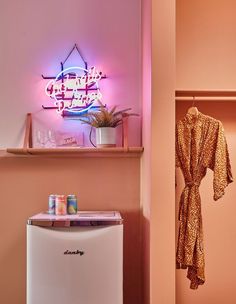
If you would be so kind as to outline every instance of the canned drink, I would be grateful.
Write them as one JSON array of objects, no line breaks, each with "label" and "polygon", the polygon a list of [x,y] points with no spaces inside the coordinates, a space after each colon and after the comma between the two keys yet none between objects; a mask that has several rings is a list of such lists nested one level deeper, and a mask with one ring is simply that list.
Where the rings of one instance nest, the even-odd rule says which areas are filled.
[{"label": "canned drink", "polygon": [[66,215],[67,213],[67,205],[65,195],[56,195],[55,206],[55,214],[58,215]]},{"label": "canned drink", "polygon": [[77,204],[77,199],[76,195],[68,195],[67,198],[67,213],[70,214],[76,214],[78,209]]},{"label": "canned drink", "polygon": [[56,196],[55,194],[51,194],[50,196],[49,194],[48,205],[48,213],[51,214],[55,214],[55,206]]}]

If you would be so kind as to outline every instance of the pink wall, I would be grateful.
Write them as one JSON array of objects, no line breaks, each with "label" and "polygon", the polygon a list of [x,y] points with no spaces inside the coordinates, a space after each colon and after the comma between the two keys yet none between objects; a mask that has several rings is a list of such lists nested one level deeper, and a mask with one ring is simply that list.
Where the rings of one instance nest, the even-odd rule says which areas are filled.
[{"label": "pink wall", "polygon": [[[69,128],[67,123],[52,111],[43,111],[41,105],[50,103],[44,92],[45,81],[40,74],[49,75],[58,73],[60,62],[64,60],[75,43],[77,43],[83,56],[90,66],[95,66],[103,71],[109,77],[101,82],[101,90],[104,102],[112,105],[116,104],[122,107],[132,107],[133,112],[140,113],[141,109],[141,0],[118,1],[114,0],[76,0],[60,1],[52,0],[34,1],[26,0],[22,2],[18,2],[11,0],[4,0],[1,4],[0,16],[1,20],[0,34],[2,41],[0,48],[1,84],[1,109],[0,130],[0,147],[13,147],[21,145],[25,115],[28,111],[34,113],[35,119],[46,123],[48,127],[59,129]],[[141,140],[140,117],[131,118],[130,129],[130,137],[131,145],[139,145]],[[80,129],[79,125],[74,123],[72,128]]]},{"label": "pink wall", "polygon": [[[3,43],[0,44],[1,88],[0,94],[1,102],[0,127],[0,148],[21,146],[26,112],[34,113],[34,122],[47,122],[48,127],[68,128],[68,122],[64,122],[60,117],[56,117],[54,111],[41,111],[41,105],[47,102],[43,92],[44,84],[40,73],[49,74],[57,72],[59,62],[63,60],[73,45],[77,43],[87,61],[101,69],[108,77],[101,86],[105,101],[125,107],[132,107],[133,112],[141,113],[141,1],[131,0],[104,0],[32,1],[28,0],[19,2],[11,0],[3,0],[1,4],[1,19],[0,36]],[[110,158],[68,158],[13,158],[0,158],[1,210],[2,220],[0,226],[2,232],[0,252],[0,303],[15,304],[25,304],[25,224],[28,216],[46,209],[48,193],[79,193],[80,208],[84,210],[101,209],[116,209],[121,211],[125,219],[124,303],[142,303],[141,265],[140,182],[140,159]],[[131,118],[130,129],[130,145],[139,145],[141,138],[140,118]],[[73,121],[73,127],[80,129]],[[93,186],[89,188],[90,180]]]},{"label": "pink wall", "polygon": [[[235,39],[236,29],[236,22],[234,14],[236,8],[236,4],[234,0],[221,1],[177,0],[177,51],[177,89],[197,89],[201,90],[222,89],[235,89],[236,77],[236,61],[235,57],[236,43]],[[177,271],[177,304],[195,304],[202,303],[211,304],[236,303],[235,278],[234,253],[236,249],[235,236],[236,227],[234,215],[236,211],[234,206],[235,188],[234,183],[227,188],[225,196],[218,202],[213,202],[212,195],[212,173],[209,171],[202,183],[201,187],[206,255],[206,284],[195,291],[189,290],[189,283],[184,272]],[[236,119],[235,114],[236,104],[228,101],[200,101],[196,103],[200,111],[221,120],[224,125],[230,152],[233,175],[235,175],[236,169],[234,154],[236,147]],[[177,106],[177,120],[184,115],[191,102],[178,101]],[[178,201],[182,185],[182,177],[178,171],[177,179],[178,183],[177,196]]]},{"label": "pink wall", "polygon": [[143,254],[142,252],[143,260],[142,264],[143,266],[143,304],[150,304],[150,229],[150,217],[151,195],[151,138],[150,134],[151,130],[151,0],[144,0],[142,3],[142,57],[143,61],[142,66],[143,71],[142,74],[143,77],[142,82],[142,102],[143,100],[142,109],[143,116],[142,123],[142,135],[144,150],[141,163],[141,194],[142,216],[142,227],[143,237],[142,241],[143,247]]},{"label": "pink wall", "polygon": [[235,55],[236,49],[236,42],[235,38],[236,32],[236,22],[235,18],[236,2],[233,0],[218,1],[210,0],[206,1],[202,0],[177,0],[176,27],[176,72],[177,70],[176,85],[176,89],[234,89],[236,81],[236,73],[235,75],[236,65]]},{"label": "pink wall", "polygon": [[175,84],[175,1],[171,0],[162,1],[160,0],[152,0],[152,105],[151,128],[151,212],[150,235],[150,245],[151,297],[151,304],[175,304],[175,237],[174,178],[174,152],[175,106],[174,102]]},{"label": "pink wall", "polygon": [[77,193],[79,200],[79,209],[84,210],[120,210],[124,218],[124,303],[128,304],[132,302],[142,304],[141,295],[142,291],[141,278],[141,251],[140,198],[139,192],[140,186],[140,162],[139,158],[117,158],[113,159],[93,158],[78,159],[73,157],[69,159],[36,157],[26,158],[0,158],[1,212],[0,231],[1,229],[0,264],[1,273],[0,282],[0,303],[15,304],[25,304],[26,276],[26,221],[28,217],[47,208],[47,201],[49,193]]}]

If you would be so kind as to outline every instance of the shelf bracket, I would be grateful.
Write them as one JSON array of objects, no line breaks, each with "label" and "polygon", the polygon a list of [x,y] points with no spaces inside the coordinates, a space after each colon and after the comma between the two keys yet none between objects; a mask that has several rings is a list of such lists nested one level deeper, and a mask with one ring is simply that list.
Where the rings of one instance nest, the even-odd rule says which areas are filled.
[{"label": "shelf bracket", "polygon": [[25,149],[32,148],[32,115],[31,113],[27,113],[26,121],[26,125],[25,132],[23,148]]},{"label": "shelf bracket", "polygon": [[122,116],[122,146],[123,148],[128,150],[128,119],[129,115],[125,113],[123,113]]}]

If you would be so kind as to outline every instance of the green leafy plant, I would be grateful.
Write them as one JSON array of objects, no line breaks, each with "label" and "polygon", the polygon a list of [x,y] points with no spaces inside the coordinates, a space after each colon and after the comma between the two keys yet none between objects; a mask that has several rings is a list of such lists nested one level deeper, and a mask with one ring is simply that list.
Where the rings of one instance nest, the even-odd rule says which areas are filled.
[{"label": "green leafy plant", "polygon": [[101,102],[99,102],[100,106],[97,111],[92,111],[82,115],[83,118],[78,119],[84,123],[96,128],[109,127],[115,128],[116,127],[121,124],[122,124],[122,121],[123,117],[132,116],[138,116],[138,114],[130,113],[127,112],[131,110],[131,108],[127,108],[122,110],[116,111],[117,107],[118,106],[113,106],[110,110]]}]

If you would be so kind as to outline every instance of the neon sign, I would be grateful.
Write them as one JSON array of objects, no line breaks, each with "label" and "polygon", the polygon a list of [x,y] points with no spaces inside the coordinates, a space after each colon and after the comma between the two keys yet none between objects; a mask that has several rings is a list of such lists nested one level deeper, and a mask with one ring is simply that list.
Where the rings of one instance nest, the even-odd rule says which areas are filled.
[{"label": "neon sign", "polygon": [[65,109],[70,112],[79,112],[86,109],[90,108],[95,102],[102,99],[102,95],[99,89],[99,81],[102,76],[102,72],[100,72],[94,67],[88,70],[84,69],[80,67],[71,67],[66,69],[65,69],[58,74],[54,80],[49,81],[45,89],[47,95],[55,100],[54,103],[58,108],[57,110],[60,114]]},{"label": "neon sign", "polygon": [[[50,79],[45,88],[45,92],[47,96],[54,100],[54,105],[57,110],[57,112],[63,115],[67,112],[72,113],[80,113],[86,111],[97,104],[95,103],[103,98],[99,88],[99,82],[102,78],[106,78],[106,76],[103,76],[101,71],[97,70],[95,67],[87,68],[87,63],[83,59],[79,52],[77,45],[75,45],[72,50],[63,63],[61,63],[61,70],[56,77],[46,77],[42,75],[43,79]],[[72,67],[64,68],[64,64],[74,50],[77,50],[84,63],[85,67],[74,66]],[[53,108],[51,107],[43,107],[46,108]]]}]

